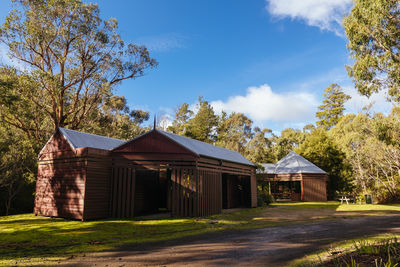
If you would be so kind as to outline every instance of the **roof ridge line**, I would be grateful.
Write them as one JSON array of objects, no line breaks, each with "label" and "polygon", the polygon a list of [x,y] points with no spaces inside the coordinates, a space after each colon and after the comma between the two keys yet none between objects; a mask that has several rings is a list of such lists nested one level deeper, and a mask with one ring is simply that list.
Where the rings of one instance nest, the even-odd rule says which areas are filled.
[{"label": "roof ridge line", "polygon": [[[300,170],[300,173],[303,173],[303,171],[299,161],[297,157],[295,157],[295,158]],[[297,155],[302,156],[296,153],[296,152],[292,151],[293,152]]]},{"label": "roof ridge line", "polygon": [[90,133],[76,130],[72,129],[65,128],[61,127],[58,128],[60,129],[69,131],[78,132],[76,133],[91,135],[100,137],[105,138],[121,141],[127,142],[128,141],[124,140],[116,138],[105,136],[97,134]]}]

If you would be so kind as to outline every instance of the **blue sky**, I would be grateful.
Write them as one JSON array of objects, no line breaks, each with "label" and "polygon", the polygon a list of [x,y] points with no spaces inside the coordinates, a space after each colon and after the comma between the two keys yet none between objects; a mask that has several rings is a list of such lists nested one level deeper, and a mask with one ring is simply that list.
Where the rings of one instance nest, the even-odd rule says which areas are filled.
[{"label": "blue sky", "polygon": [[[108,0],[92,1],[97,2],[103,19],[116,18],[119,22],[120,33],[125,41],[148,45],[152,55],[159,63],[158,68],[147,71],[146,76],[121,84],[116,93],[126,96],[130,107],[148,110],[153,115],[171,117],[176,107],[183,103],[195,104],[199,96],[212,103],[217,112],[223,109],[229,112],[243,112],[251,118],[256,126],[270,128],[277,132],[287,127],[301,128],[305,124],[315,122],[315,113],[322,100],[323,90],[333,82],[340,84],[353,98],[347,105],[347,112],[357,112],[370,101],[358,95],[346,73],[344,66],[351,63],[346,46],[346,42],[340,22],[343,16],[351,7],[351,0],[309,0],[305,1],[291,0],[219,0],[188,1],[184,0]],[[375,102],[374,110],[388,112],[391,106],[384,101],[385,97],[383,93],[372,97]],[[12,6],[3,4],[0,16],[2,22]],[[1,46],[0,55],[3,59],[7,56]]]}]

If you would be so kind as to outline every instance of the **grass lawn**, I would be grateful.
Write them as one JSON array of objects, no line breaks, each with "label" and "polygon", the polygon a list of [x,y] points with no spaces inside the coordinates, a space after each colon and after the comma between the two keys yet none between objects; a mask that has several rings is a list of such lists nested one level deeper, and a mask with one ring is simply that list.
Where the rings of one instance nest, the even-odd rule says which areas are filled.
[{"label": "grass lawn", "polygon": [[356,239],[348,240],[331,244],[331,249],[322,250],[318,252],[293,261],[289,266],[294,267],[307,267],[312,266],[316,267],[345,266],[367,266],[390,267],[400,266],[398,264],[400,257],[400,236],[396,235],[392,235],[382,234],[383,235],[371,236],[360,239]]},{"label": "grass lawn", "polygon": [[314,220],[322,220],[358,216],[379,216],[391,214],[400,214],[400,205],[341,205],[336,202],[328,202],[324,203],[276,203],[264,208],[238,210],[212,216],[199,218],[177,218],[150,220],[126,219],[112,219],[83,222],[37,216],[28,214],[0,217],[0,265],[8,265],[25,264],[30,265],[46,263],[50,264],[73,255],[111,249],[127,244],[166,240],[191,235],[227,230],[269,227],[277,225],[299,223]]}]

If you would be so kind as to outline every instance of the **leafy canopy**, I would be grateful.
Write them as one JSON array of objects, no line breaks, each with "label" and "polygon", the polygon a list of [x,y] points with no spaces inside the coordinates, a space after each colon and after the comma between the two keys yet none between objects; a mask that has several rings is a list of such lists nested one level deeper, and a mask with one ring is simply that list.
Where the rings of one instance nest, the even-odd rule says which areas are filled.
[{"label": "leafy canopy", "polygon": [[16,62],[16,66],[5,66],[3,61],[0,71],[2,81],[12,81],[7,88],[10,98],[18,98],[18,101],[5,102],[0,103],[0,113],[3,121],[28,132],[45,130],[37,127],[33,130],[31,125],[20,118],[20,114],[12,111],[22,102],[29,102],[33,109],[43,113],[50,122],[53,129],[59,127],[79,128],[88,119],[90,113],[97,109],[106,97],[111,97],[114,86],[127,79],[133,79],[143,75],[146,69],[156,66],[157,62],[150,56],[146,47],[133,44],[125,44],[117,32],[118,24],[116,19],[102,20],[99,16],[99,10],[96,4],[86,4],[79,0],[15,0],[18,9],[12,10],[0,28],[0,41],[7,46],[10,58]]},{"label": "leafy canopy", "polygon": [[327,190],[329,199],[333,199],[337,191],[350,191],[351,185],[349,178],[351,178],[351,168],[346,162],[346,157],[345,153],[341,151],[332,138],[328,136],[328,135],[324,129],[318,128],[318,129],[309,134],[304,141],[295,151],[328,173],[329,177]]},{"label": "leafy canopy", "polygon": [[353,78],[356,87],[361,94],[368,96],[375,92],[385,89],[389,89],[389,95],[393,97],[396,101],[400,100],[400,42],[400,8],[399,1],[395,0],[354,0],[354,6],[350,14],[344,20],[345,32],[348,38],[348,42],[347,46],[354,61],[353,66],[347,66],[349,76]]}]

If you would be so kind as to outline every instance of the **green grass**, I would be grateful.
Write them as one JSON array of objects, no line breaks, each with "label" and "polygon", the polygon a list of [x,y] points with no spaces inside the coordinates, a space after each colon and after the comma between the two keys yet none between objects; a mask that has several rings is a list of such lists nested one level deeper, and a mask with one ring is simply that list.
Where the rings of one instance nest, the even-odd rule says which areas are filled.
[{"label": "green grass", "polygon": [[400,261],[400,248],[399,235],[393,235],[383,234],[381,235],[373,236],[343,241],[332,244],[330,249],[326,249],[294,261],[289,265],[293,267],[308,267],[312,266],[316,267],[331,266],[369,266],[376,261],[377,266],[382,267],[390,267],[399,266],[398,262]]},{"label": "green grass", "polygon": [[324,203],[281,203],[262,208],[247,209],[201,218],[175,218],[151,220],[123,219],[111,219],[83,222],[37,216],[28,214],[0,217],[0,265],[28,264],[27,265],[50,263],[72,255],[100,251],[117,248],[123,245],[147,242],[154,242],[187,236],[220,231],[268,227],[277,225],[299,223],[312,220],[332,219],[344,216],[371,216],[400,213],[400,205],[341,205],[336,202],[328,202]]}]

